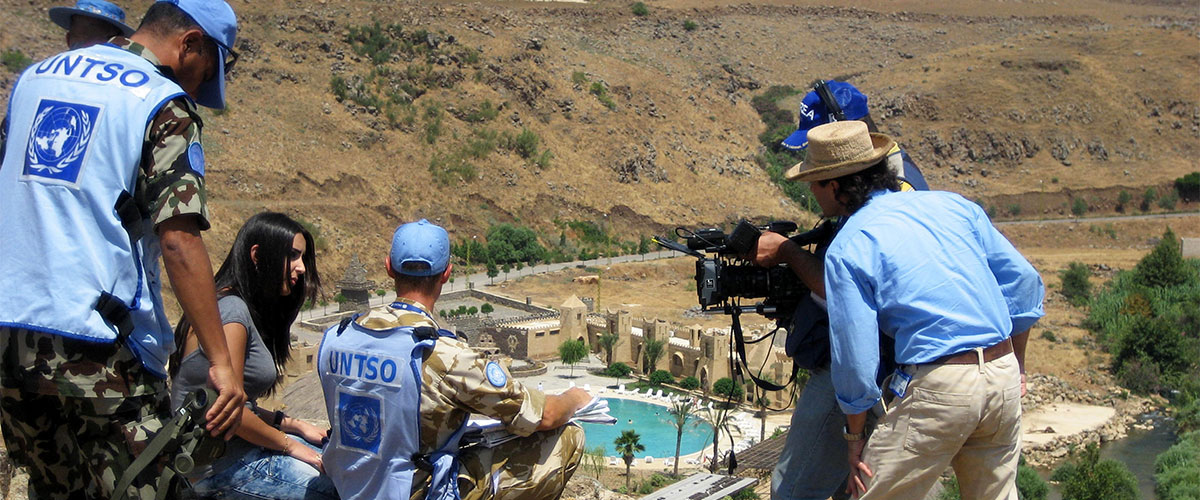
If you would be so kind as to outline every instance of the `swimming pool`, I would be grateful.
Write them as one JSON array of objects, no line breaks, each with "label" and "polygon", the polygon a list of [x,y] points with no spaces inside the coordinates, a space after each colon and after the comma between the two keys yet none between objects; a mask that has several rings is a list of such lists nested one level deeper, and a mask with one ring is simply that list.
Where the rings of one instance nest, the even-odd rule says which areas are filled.
[{"label": "swimming pool", "polygon": [[[605,456],[616,456],[614,441],[624,430],[633,429],[639,434],[641,443],[646,450],[634,456],[638,458],[649,456],[659,458],[674,457],[677,430],[668,422],[670,417],[666,407],[633,400],[606,398],[610,407],[610,414],[619,420],[615,425],[589,424],[581,424],[586,433],[586,447],[591,448],[598,446],[605,446]],[[699,451],[712,442],[712,426],[701,418],[694,416],[689,419],[689,425],[685,428],[680,446],[680,456]]]}]

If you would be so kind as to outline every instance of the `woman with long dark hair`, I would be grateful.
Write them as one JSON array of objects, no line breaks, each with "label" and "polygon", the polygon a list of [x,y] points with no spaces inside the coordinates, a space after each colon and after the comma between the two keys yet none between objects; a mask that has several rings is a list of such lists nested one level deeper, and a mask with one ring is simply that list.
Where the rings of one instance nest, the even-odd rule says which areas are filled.
[{"label": "woman with long dark hair", "polygon": [[[226,453],[209,467],[192,472],[194,493],[202,497],[213,495],[235,498],[317,499],[338,497],[334,487],[323,471],[320,446],[327,437],[328,431],[278,412],[267,412],[252,402],[276,390],[284,366],[290,358],[290,328],[304,302],[315,300],[320,284],[315,258],[313,236],[298,223],[281,213],[265,212],[251,216],[239,231],[229,253],[214,278],[218,292],[218,304],[234,370],[242,375],[249,405],[243,410],[242,424],[226,448]],[[205,387],[208,363],[186,316],[178,324],[175,332],[177,349],[171,358],[172,402],[177,409],[188,392]]]}]

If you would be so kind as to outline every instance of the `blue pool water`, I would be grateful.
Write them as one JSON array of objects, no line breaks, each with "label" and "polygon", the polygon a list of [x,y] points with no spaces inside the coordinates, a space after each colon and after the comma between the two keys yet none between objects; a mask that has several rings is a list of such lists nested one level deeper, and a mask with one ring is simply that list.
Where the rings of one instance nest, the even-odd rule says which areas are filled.
[{"label": "blue pool water", "polygon": [[[638,433],[645,451],[635,455],[638,459],[650,456],[660,459],[674,456],[677,431],[668,421],[669,415],[666,407],[630,400],[606,398],[610,407],[610,414],[619,420],[615,425],[581,424],[586,433],[586,445],[589,449],[598,446],[605,446],[605,456],[616,456],[614,441],[624,430],[633,429]],[[692,417],[684,431],[680,448],[681,456],[699,451],[712,442],[712,426],[699,417]]]}]

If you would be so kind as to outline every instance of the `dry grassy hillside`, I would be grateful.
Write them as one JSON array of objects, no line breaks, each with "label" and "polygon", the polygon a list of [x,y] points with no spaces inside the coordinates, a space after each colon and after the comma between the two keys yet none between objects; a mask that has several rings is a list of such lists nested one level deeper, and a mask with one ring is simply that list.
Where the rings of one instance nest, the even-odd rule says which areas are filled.
[{"label": "dry grassy hillside", "polygon": [[[1200,144],[1200,15],[1192,2],[1028,2],[958,1],[839,2],[837,8],[814,2],[648,1],[649,15],[635,17],[628,3],[459,2],[283,1],[233,1],[242,25],[238,45],[243,57],[229,87],[229,110],[218,115],[205,111],[213,228],[208,237],[214,260],[223,256],[240,221],[260,209],[281,210],[317,224],[328,244],[321,259],[328,274],[337,274],[354,251],[372,263],[398,222],[419,217],[437,219],[459,239],[482,234],[494,222],[520,222],[556,240],[555,221],[584,220],[605,224],[634,237],[678,224],[720,223],[742,217],[810,218],[784,197],[755,162],[763,126],[748,100],[771,85],[805,86],[815,78],[846,77],[868,93],[876,120],[910,149],[933,185],[1006,206],[1026,192],[1051,197],[1029,212],[1061,213],[1073,193],[1120,186],[1138,193],[1195,170]],[[0,0],[5,27],[0,33],[0,50],[19,49],[37,61],[59,50],[63,33],[45,17],[52,0]],[[388,39],[405,47],[380,62],[358,54],[347,39],[376,19]],[[509,148],[477,146],[527,128],[540,138],[529,160]],[[0,96],[7,96],[17,75],[0,66]],[[149,2],[122,2],[137,20]],[[339,100],[331,83],[337,77],[350,88]],[[379,98],[378,106],[355,104],[355,96]],[[552,158],[536,164],[547,149]]]}]

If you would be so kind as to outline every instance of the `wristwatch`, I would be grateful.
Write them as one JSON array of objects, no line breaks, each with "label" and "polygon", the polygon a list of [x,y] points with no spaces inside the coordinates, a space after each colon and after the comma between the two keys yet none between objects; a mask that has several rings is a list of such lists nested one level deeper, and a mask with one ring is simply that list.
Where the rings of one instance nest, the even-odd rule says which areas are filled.
[{"label": "wristwatch", "polygon": [[848,426],[844,425],[843,432],[843,436],[845,440],[850,441],[860,441],[865,439],[865,431],[860,431],[856,433],[850,433]]}]

